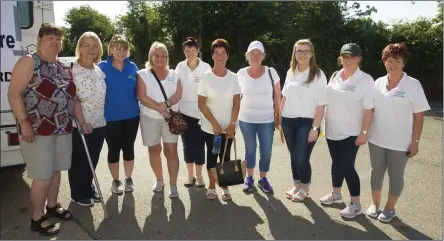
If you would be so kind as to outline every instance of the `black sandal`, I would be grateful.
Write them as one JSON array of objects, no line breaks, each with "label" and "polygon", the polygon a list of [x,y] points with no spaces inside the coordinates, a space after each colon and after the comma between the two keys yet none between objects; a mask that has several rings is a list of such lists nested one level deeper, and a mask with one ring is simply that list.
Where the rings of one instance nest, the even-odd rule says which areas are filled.
[{"label": "black sandal", "polygon": [[54,207],[50,208],[47,205],[46,207],[47,213],[46,211],[46,216],[49,217],[55,217],[59,219],[60,220],[69,220],[73,218],[73,216],[71,212],[66,209],[61,213],[58,212],[57,209],[62,208],[60,204],[58,202]]},{"label": "black sandal", "polygon": [[[39,220],[35,221],[31,218],[31,225],[30,229],[33,231],[39,232],[40,235],[47,236],[52,236],[59,233],[59,229],[53,224],[49,224],[48,226],[42,227],[42,223],[48,220],[48,217],[46,216],[42,216]],[[50,230],[53,229],[53,231],[52,232],[48,231]]]}]

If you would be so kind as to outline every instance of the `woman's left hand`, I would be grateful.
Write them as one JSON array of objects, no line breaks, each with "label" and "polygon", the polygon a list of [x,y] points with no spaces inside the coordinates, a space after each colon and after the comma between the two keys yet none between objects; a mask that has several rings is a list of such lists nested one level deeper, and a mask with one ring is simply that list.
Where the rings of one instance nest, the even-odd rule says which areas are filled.
[{"label": "woman's left hand", "polygon": [[226,130],[226,133],[228,138],[232,138],[234,137],[235,129],[235,124],[231,123],[230,123]]},{"label": "woman's left hand", "polygon": [[308,142],[311,143],[316,141],[318,137],[318,130],[313,130],[312,128],[309,133]]}]

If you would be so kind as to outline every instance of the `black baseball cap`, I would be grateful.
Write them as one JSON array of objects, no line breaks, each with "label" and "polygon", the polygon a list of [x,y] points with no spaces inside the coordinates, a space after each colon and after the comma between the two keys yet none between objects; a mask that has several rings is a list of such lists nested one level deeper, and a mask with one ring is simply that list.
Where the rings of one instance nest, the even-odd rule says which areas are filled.
[{"label": "black baseball cap", "polygon": [[355,43],[348,43],[344,45],[343,45],[340,51],[340,56],[347,55],[351,55],[349,56],[356,57],[361,56],[361,50],[359,46]]}]

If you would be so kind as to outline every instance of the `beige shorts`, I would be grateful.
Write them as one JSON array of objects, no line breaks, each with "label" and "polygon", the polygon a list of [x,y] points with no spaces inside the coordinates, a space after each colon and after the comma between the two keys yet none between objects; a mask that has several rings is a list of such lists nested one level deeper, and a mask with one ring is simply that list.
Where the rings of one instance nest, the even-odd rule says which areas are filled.
[{"label": "beige shorts", "polygon": [[71,165],[72,143],[72,134],[65,134],[61,135],[44,136],[36,135],[35,137],[35,141],[31,143],[21,140],[20,145],[23,158],[26,164],[27,174],[29,178],[36,180],[51,180],[55,171],[65,171],[70,169]]},{"label": "beige shorts", "polygon": [[178,135],[172,134],[169,129],[168,123],[163,119],[158,119],[150,117],[144,114],[140,114],[140,126],[143,144],[145,146],[151,147],[161,143],[161,141],[164,143],[178,143]]}]

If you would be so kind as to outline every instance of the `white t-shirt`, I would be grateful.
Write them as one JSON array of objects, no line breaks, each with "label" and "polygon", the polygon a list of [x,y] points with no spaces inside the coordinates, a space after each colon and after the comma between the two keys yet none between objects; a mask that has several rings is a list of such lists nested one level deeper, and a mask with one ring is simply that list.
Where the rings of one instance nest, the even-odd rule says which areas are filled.
[{"label": "white t-shirt", "polygon": [[[152,99],[158,102],[164,102],[165,100],[160,87],[156,79],[149,69],[142,69],[137,72],[140,76],[144,82],[146,87],[146,95]],[[180,80],[174,70],[170,69],[168,75],[164,80],[160,79],[162,85],[165,91],[167,98],[169,98],[176,93],[177,83]],[[157,111],[153,109],[147,107],[141,103],[141,112],[146,115],[153,118],[158,119],[163,119],[164,117]],[[175,105],[171,106],[171,110],[178,111],[178,104],[176,103]]]},{"label": "white t-shirt", "polygon": [[374,101],[375,109],[373,117],[372,125],[369,132],[369,142],[378,146],[392,150],[403,151],[407,151],[408,147],[411,143],[412,139],[413,123],[413,113],[423,112],[430,109],[429,105],[420,82],[404,73],[403,77],[396,88],[387,91],[388,79],[386,75],[377,79],[374,85]]},{"label": "white t-shirt", "polygon": [[327,96],[327,80],[325,75],[321,69],[320,71],[320,75],[316,75],[312,82],[309,84],[306,83],[309,73],[309,69],[300,73],[296,67],[295,75],[290,68],[287,72],[285,83],[282,92],[283,97],[286,97],[285,104],[282,112],[282,116],[288,118],[314,118],[316,107],[320,105],[325,105],[328,103]]},{"label": "white t-shirt", "polygon": [[[106,120],[104,114],[104,110],[106,90],[105,75],[101,69],[96,65],[91,69],[85,68],[79,65],[77,61],[73,62],[72,72],[74,80],[76,87],[77,95],[81,102],[82,111],[84,118],[87,123],[91,124],[93,128],[97,128],[106,126]],[[73,123],[75,127],[76,126],[74,121]]]},{"label": "white t-shirt", "polygon": [[[228,127],[231,121],[231,117],[233,106],[233,99],[234,95],[240,94],[240,88],[236,74],[227,69],[227,75],[223,77],[218,77],[210,70],[205,73],[198,87],[198,95],[207,97],[206,104],[221,127],[223,131]],[[202,114],[201,115],[200,125],[203,131],[210,134],[214,134],[211,122]]]},{"label": "white t-shirt", "polygon": [[205,72],[211,69],[210,65],[206,63],[199,59],[198,65],[193,71],[189,68],[187,64],[187,60],[180,62],[176,67],[175,71],[181,81],[183,90],[181,99],[179,102],[179,109],[181,113],[194,118],[199,119],[200,117],[200,111],[198,107],[198,96],[197,94],[198,86]]},{"label": "white t-shirt", "polygon": [[327,88],[328,105],[326,106],[325,123],[325,135],[327,139],[334,140],[342,140],[351,136],[359,136],[361,130],[364,113],[365,110],[374,108],[373,99],[373,91],[374,81],[372,77],[358,68],[353,75],[346,80],[342,80],[341,76],[343,69],[337,72],[336,76],[329,81]]},{"label": "white t-shirt", "polygon": [[[280,79],[278,74],[275,69],[265,66],[265,73],[257,79],[254,79],[247,73],[248,67],[243,68],[238,71],[237,76],[241,91],[242,98],[240,106],[239,120],[250,123],[270,123],[274,121],[274,102],[273,97],[274,85],[279,82]],[[273,85],[268,71],[269,69],[273,78]]]}]

